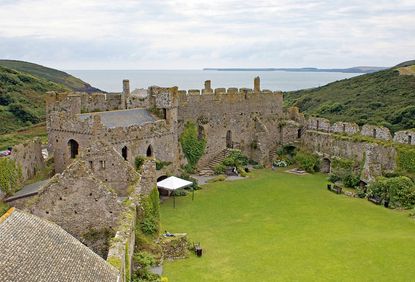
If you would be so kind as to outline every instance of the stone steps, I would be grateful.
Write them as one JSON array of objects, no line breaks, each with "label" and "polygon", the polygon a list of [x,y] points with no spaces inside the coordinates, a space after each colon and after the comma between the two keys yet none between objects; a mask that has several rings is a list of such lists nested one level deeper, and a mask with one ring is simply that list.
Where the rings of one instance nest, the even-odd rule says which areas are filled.
[{"label": "stone steps", "polygon": [[214,175],[214,168],[218,165],[229,155],[230,151],[229,149],[225,149],[220,152],[213,158],[211,159],[207,165],[199,171],[199,175],[204,176],[209,176]]}]

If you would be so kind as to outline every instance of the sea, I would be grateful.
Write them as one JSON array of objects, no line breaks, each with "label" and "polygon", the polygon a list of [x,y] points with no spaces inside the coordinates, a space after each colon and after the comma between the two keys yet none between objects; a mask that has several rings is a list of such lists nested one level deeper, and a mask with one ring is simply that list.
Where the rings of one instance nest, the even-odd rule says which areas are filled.
[{"label": "sea", "polygon": [[352,77],[361,74],[352,73],[330,72],[301,72],[279,71],[228,71],[206,70],[67,70],[65,71],[79,78],[95,87],[107,92],[122,92],[122,79],[129,79],[131,90],[138,88],[147,88],[155,85],[163,87],[167,87],[176,86],[180,89],[184,90],[193,89],[203,89],[205,80],[212,80],[212,88],[227,88],[231,87],[242,88],[253,88],[253,83],[254,77],[259,76],[261,79],[261,89],[288,91],[311,88],[322,86],[335,81]]}]

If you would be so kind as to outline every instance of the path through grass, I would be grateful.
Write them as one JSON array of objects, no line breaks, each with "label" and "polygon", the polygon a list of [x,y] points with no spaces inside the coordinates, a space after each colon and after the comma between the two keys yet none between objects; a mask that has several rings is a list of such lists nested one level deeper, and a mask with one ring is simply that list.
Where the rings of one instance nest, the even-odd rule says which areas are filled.
[{"label": "path through grass", "polygon": [[415,270],[413,266],[415,249],[415,222],[404,213],[386,209],[372,204],[363,199],[354,199],[328,192],[325,188],[325,175],[298,176],[279,171],[261,170],[254,172],[250,179],[231,182],[210,183],[202,190],[196,192],[195,201],[191,202],[191,196],[176,198],[176,207],[174,211],[170,200],[161,205],[162,229],[171,232],[188,232],[191,241],[200,241],[204,251],[202,259],[192,256],[188,259],[164,263],[164,273],[170,282],[201,281],[414,281]]}]

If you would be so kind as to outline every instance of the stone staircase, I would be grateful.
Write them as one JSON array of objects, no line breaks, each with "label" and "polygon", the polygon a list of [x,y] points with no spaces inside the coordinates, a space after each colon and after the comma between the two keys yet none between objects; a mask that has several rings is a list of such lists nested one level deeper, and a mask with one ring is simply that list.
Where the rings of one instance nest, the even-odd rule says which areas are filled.
[{"label": "stone staircase", "polygon": [[228,149],[225,149],[220,152],[208,162],[208,164],[199,171],[199,175],[202,176],[209,176],[214,175],[214,168],[218,165],[229,155],[230,151],[230,149],[226,148]]}]

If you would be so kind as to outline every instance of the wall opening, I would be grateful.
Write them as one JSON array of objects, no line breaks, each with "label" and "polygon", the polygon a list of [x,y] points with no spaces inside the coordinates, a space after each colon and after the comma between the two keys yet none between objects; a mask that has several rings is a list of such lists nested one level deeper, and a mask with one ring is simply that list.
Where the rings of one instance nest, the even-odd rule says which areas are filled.
[{"label": "wall opening", "polygon": [[199,125],[198,128],[198,140],[200,140],[204,139],[205,135],[205,131],[203,126]]},{"label": "wall opening", "polygon": [[76,158],[77,154],[78,156],[79,150],[79,146],[78,142],[72,139],[71,138],[68,142],[69,150],[71,159],[72,158]]},{"label": "wall opening", "polygon": [[297,139],[300,139],[302,136],[302,128],[299,128],[297,131]]},{"label": "wall opening", "polygon": [[320,125],[320,121],[318,120],[317,119],[316,129],[318,130]]},{"label": "wall opening", "polygon": [[147,149],[146,156],[148,157],[152,157],[153,155],[153,149],[151,145],[149,145]]},{"label": "wall opening", "polygon": [[230,130],[228,130],[226,136],[226,147],[229,148],[233,148],[232,133]]},{"label": "wall opening", "polygon": [[165,119],[167,119],[167,109],[165,108],[162,109],[163,117]]},{"label": "wall opening", "polygon": [[321,172],[326,173],[330,173],[331,171],[331,161],[327,158],[323,158],[321,165]]},{"label": "wall opening", "polygon": [[344,134],[346,130],[346,126],[344,123],[342,126],[342,131]]},{"label": "wall opening", "polygon": [[375,127],[373,130],[372,136],[373,134],[373,138],[376,138],[377,136],[377,131]]},{"label": "wall opening", "polygon": [[412,144],[412,136],[410,135],[408,135],[408,144]]},{"label": "wall opening", "polygon": [[128,150],[127,146],[124,146],[122,149],[122,156],[124,159],[125,160],[129,159],[128,158]]},{"label": "wall opening", "polygon": [[[169,191],[165,189],[162,189],[158,188],[159,194],[161,196],[166,197],[164,196],[169,196]],[[161,176],[157,178],[157,182],[161,181],[169,177],[166,175],[162,175],[164,176]]]}]

